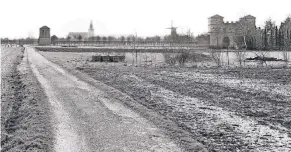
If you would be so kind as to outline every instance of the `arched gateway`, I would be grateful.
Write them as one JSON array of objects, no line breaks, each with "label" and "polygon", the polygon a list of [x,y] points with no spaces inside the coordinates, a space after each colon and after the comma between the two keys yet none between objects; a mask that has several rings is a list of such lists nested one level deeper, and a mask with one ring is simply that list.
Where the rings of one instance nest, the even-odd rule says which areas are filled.
[{"label": "arched gateway", "polygon": [[223,38],[222,47],[224,48],[228,48],[230,45],[230,38],[229,37],[225,37]]}]

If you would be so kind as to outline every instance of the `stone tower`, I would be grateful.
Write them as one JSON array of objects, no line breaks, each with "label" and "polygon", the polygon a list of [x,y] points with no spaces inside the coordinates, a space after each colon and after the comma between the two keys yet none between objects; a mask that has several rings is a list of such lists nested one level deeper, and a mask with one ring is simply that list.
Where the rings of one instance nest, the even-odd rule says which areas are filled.
[{"label": "stone tower", "polygon": [[88,31],[88,38],[95,36],[94,35],[94,30],[92,21],[91,20],[90,25]]},{"label": "stone tower", "polygon": [[208,29],[210,36],[210,46],[218,46],[220,44],[222,40],[220,35],[223,27],[224,21],[223,22],[223,17],[219,15],[215,15],[209,18],[208,19]]},{"label": "stone tower", "polygon": [[239,19],[239,23],[240,22],[242,26],[245,26],[249,28],[247,29],[252,29],[256,27],[255,22],[256,24],[256,18],[254,16],[248,15],[246,16],[245,16]]},{"label": "stone tower", "polygon": [[39,35],[39,39],[38,41],[39,45],[49,45],[51,44],[50,33],[50,28],[46,26],[44,26],[40,28]]}]

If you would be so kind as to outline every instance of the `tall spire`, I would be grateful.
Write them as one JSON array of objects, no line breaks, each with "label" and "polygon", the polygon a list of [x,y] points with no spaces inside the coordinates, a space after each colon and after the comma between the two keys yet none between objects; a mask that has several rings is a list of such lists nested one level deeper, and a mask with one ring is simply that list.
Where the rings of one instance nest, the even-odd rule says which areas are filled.
[{"label": "tall spire", "polygon": [[91,20],[89,28],[90,30],[94,30],[92,20]]},{"label": "tall spire", "polygon": [[88,32],[88,36],[89,38],[94,36],[94,29],[93,25],[92,20],[91,20]]}]

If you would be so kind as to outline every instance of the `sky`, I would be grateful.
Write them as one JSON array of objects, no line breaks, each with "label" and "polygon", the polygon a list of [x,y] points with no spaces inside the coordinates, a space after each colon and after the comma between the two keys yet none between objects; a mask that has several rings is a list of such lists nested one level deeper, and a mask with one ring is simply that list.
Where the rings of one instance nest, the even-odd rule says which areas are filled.
[{"label": "sky", "polygon": [[250,14],[257,18],[257,26],[262,26],[267,19],[271,17],[278,24],[291,14],[291,0],[198,0],[109,0],[0,0],[0,37],[16,38],[39,37],[39,28],[45,25],[51,28],[51,36],[55,35],[59,37],[66,37],[69,32],[87,32],[91,19],[95,30],[95,35],[106,36],[117,36],[135,34],[142,37],[160,35],[166,35],[170,33],[169,28],[172,20],[174,26],[178,27],[177,33],[186,33],[189,29],[195,35],[206,33],[208,29],[208,18],[213,15],[218,14],[224,17],[224,21],[236,21],[242,16]]}]

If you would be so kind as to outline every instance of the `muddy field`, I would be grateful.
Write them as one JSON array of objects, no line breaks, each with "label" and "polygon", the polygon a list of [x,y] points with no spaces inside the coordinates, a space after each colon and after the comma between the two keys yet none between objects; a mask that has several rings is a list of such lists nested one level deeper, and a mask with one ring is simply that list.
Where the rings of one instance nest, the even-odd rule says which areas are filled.
[{"label": "muddy field", "polygon": [[53,135],[49,115],[50,111],[46,99],[46,97],[33,74],[32,73],[26,59],[23,56],[23,48],[1,48],[1,151],[5,152],[7,151],[11,152],[20,151],[52,151],[53,147]]},{"label": "muddy field", "polygon": [[71,56],[67,54],[64,58],[61,52],[41,52],[41,54],[50,60],[70,70],[75,69],[87,74],[91,77],[117,89],[129,95],[140,104],[152,110],[156,111],[165,119],[169,119],[178,125],[182,129],[190,133],[192,138],[206,146],[209,151],[291,151],[291,94],[290,69],[274,69],[266,67],[262,68],[247,68],[243,69],[233,68],[218,69],[214,68],[187,68],[180,66],[164,66],[160,67],[152,66],[143,66],[141,67],[129,66],[119,63],[94,63],[86,61],[82,54],[78,55],[75,54]]}]

